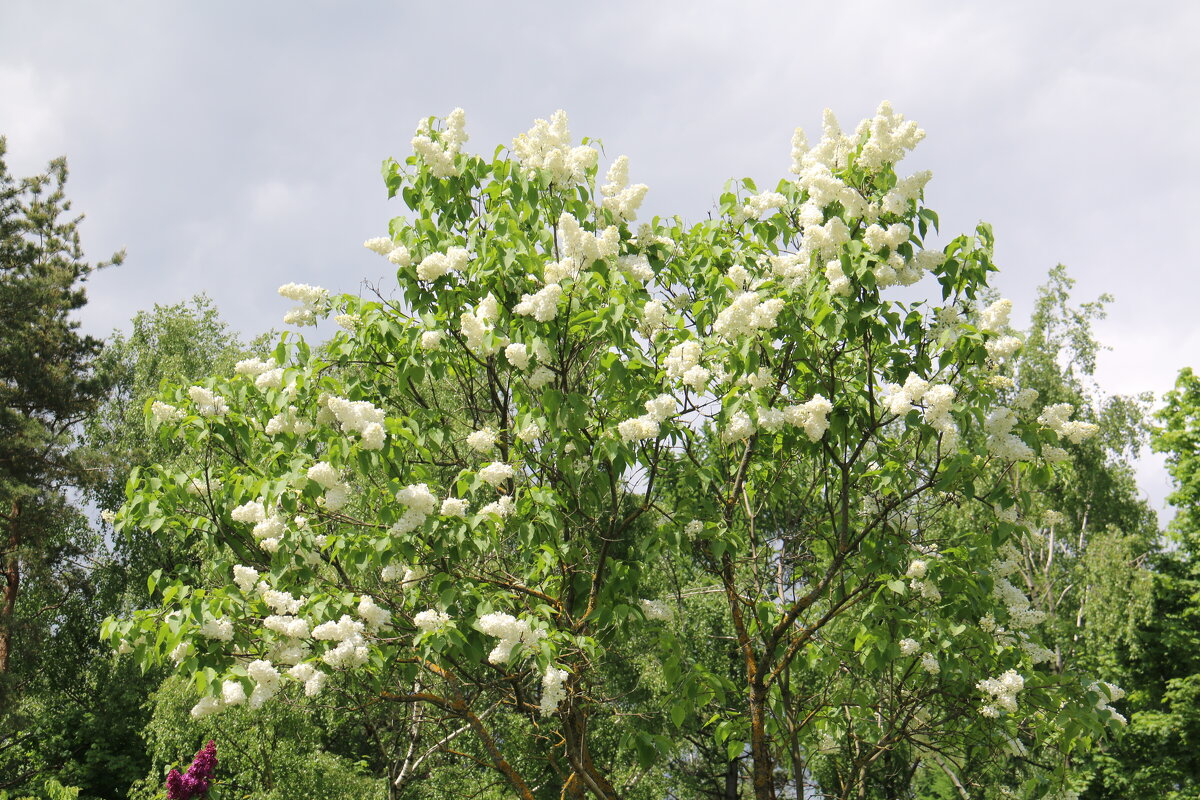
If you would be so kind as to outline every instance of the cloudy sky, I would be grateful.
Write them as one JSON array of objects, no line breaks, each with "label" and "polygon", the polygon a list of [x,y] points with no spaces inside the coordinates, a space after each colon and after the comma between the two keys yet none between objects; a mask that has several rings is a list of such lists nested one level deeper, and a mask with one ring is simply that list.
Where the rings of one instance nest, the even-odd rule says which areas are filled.
[{"label": "cloudy sky", "polygon": [[[1025,310],[1052,265],[1068,264],[1081,302],[1109,292],[1116,298],[1097,333],[1108,346],[1097,379],[1106,393],[1165,392],[1182,365],[1200,366],[1200,328],[1191,242],[1200,220],[1200,47],[1200,2],[1036,2],[649,2],[432,3],[131,0],[115,3],[0,1],[0,134],[8,136],[10,169],[28,175],[56,155],[69,156],[74,209],[86,213],[83,244],[94,259],[125,247],[127,264],[94,277],[82,325],[103,335],[141,309],[207,292],[234,326],[250,334],[278,323],[288,304],[273,291],[292,279],[355,292],[363,279],[386,282],[386,263],[360,246],[401,209],[387,202],[378,167],[384,156],[404,157],[417,119],[461,106],[468,111],[469,147],[485,153],[560,107],[570,112],[574,135],[600,137],[610,155],[629,154],[633,180],[652,186],[643,212],[703,216],[728,177],[750,176],[769,184],[786,174],[793,127],[818,133],[822,109],[832,108],[849,128],[886,98],[929,133],[907,165],[935,171],[925,196],[947,232],[969,231],[982,218],[997,230],[998,287]],[[1139,467],[1139,481],[1158,508],[1169,487],[1159,459],[1147,456]]]}]

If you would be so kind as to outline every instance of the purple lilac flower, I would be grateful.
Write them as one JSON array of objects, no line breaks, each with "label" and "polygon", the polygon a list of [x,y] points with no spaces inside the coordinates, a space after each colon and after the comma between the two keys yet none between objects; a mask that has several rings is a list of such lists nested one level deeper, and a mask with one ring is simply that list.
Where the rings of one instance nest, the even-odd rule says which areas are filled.
[{"label": "purple lilac flower", "polygon": [[168,800],[190,800],[206,795],[210,787],[217,763],[216,746],[214,741],[210,740],[205,747],[198,751],[190,767],[182,774],[176,769],[172,769],[167,777]]}]

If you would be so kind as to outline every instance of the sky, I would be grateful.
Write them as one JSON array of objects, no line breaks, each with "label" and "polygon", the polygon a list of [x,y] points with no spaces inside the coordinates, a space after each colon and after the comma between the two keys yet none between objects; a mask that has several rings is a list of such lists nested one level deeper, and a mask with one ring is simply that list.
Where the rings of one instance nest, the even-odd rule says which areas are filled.
[{"label": "sky", "polygon": [[[1095,332],[1105,345],[1095,379],[1103,393],[1166,392],[1182,366],[1200,367],[1200,327],[1191,243],[1200,219],[1200,47],[1200,2],[1050,2],[673,2],[332,2],[127,0],[117,3],[0,1],[0,135],[8,136],[8,166],[17,175],[33,174],[60,154],[70,159],[73,210],[86,214],[81,236],[93,261],[125,248],[125,265],[93,275],[81,327],[99,336],[124,326],[137,311],[207,293],[234,327],[248,335],[276,327],[289,306],[274,290],[289,280],[357,293],[365,280],[387,286],[389,264],[360,246],[403,210],[398,200],[389,203],[378,170],[384,157],[405,158],[417,120],[464,107],[473,151],[487,153],[561,107],[570,114],[573,135],[600,138],[608,156],[629,155],[632,180],[652,187],[641,213],[703,217],[729,178],[748,176],[767,187],[788,174],[791,131],[802,125],[815,141],[827,106],[850,129],[885,99],[928,132],[904,168],[933,170],[925,201],[940,214],[943,233],[969,232],[983,219],[996,229],[997,287],[1016,304],[1018,325],[1054,264],[1067,264],[1080,303],[1109,292],[1115,298]],[[1139,485],[1160,512],[1170,485],[1160,455],[1138,460]]]}]

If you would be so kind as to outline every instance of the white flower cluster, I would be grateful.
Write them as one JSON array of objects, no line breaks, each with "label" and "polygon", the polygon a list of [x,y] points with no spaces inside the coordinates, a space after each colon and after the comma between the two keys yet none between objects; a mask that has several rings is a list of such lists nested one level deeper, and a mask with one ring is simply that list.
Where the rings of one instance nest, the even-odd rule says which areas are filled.
[{"label": "white flower cluster", "polygon": [[461,108],[456,108],[445,118],[445,125],[435,142],[432,136],[433,131],[428,118],[424,119],[419,123],[411,143],[414,151],[428,166],[435,177],[444,178],[458,175],[459,171],[454,158],[459,154],[461,147],[469,138],[465,131],[465,111]]},{"label": "white flower cluster", "polygon": [[554,319],[557,314],[557,305],[562,295],[562,287],[557,283],[549,283],[534,294],[523,293],[521,299],[513,309],[513,313],[522,316],[531,316],[539,322],[546,322]]},{"label": "white flower cluster", "polygon": [[826,266],[825,271],[825,275],[830,285],[831,294],[847,297],[852,294],[853,288],[849,279],[845,274],[841,262],[837,260],[832,260]]},{"label": "white flower cluster", "polygon": [[739,225],[749,219],[759,220],[772,209],[782,208],[786,203],[786,198],[778,192],[766,192],[746,197],[742,205],[733,216],[733,225]]},{"label": "white flower cluster", "polygon": [[486,428],[476,431],[468,435],[466,440],[469,447],[481,453],[487,453],[495,449],[497,441],[497,433],[490,428]]},{"label": "white flower cluster", "polygon": [[1059,436],[1066,439],[1075,444],[1079,444],[1099,432],[1099,425],[1080,421],[1072,421],[1067,418],[1074,412],[1074,407],[1067,403],[1060,403],[1045,408],[1037,420],[1039,424],[1051,429]]},{"label": "white flower cluster", "polygon": [[990,566],[990,573],[993,579],[993,594],[1004,603],[1009,614],[1012,627],[1019,629],[1028,628],[1038,624],[1045,620],[1046,614],[1032,606],[1028,597],[1008,580],[1008,576],[1018,569],[1021,556],[1016,547],[1010,543],[1003,546],[999,552],[1002,558],[993,560]]},{"label": "white flower cluster", "polygon": [[363,636],[364,624],[344,614],[336,621],[328,621],[316,626],[312,631],[312,639],[334,642],[338,645],[321,655],[324,662],[333,668],[351,668],[365,664],[369,657],[369,651]]},{"label": "white flower cluster", "polygon": [[530,354],[525,344],[519,343],[511,343],[504,350],[506,360],[514,367],[519,370],[523,371],[528,368],[530,361]]},{"label": "white flower cluster", "polygon": [[331,511],[336,511],[343,507],[348,502],[350,495],[350,486],[341,481],[339,471],[328,462],[319,462],[307,471],[307,477],[320,485],[325,491],[323,502],[325,508]]},{"label": "white flower cluster", "polygon": [[[377,450],[382,449],[386,436],[384,425],[385,413],[368,401],[352,401],[336,396],[326,396],[323,404],[338,422],[343,431],[357,433],[361,439],[361,447],[366,450]],[[319,415],[318,422],[322,421]]]},{"label": "white flower cluster", "polygon": [[405,534],[421,526],[429,516],[433,514],[438,507],[438,501],[425,483],[411,484],[397,492],[396,497],[397,501],[407,506],[405,511],[388,532],[394,535]]},{"label": "white flower cluster", "polygon": [[468,509],[469,504],[468,499],[448,497],[441,503],[440,513],[442,516],[464,518]]},{"label": "white flower cluster", "polygon": [[678,380],[686,386],[698,393],[706,389],[711,374],[708,369],[699,365],[702,349],[701,343],[693,339],[681,343],[671,348],[664,362],[668,380]]},{"label": "white flower cluster", "polygon": [[504,482],[513,478],[515,474],[513,467],[505,463],[499,462],[492,462],[479,470],[478,474],[479,478],[490,485],[497,487]]},{"label": "white flower cluster", "polygon": [[640,602],[641,608],[646,619],[652,621],[669,621],[673,619],[673,612],[670,606],[665,602],[661,600],[642,599]]},{"label": "white flower cluster", "polygon": [[328,293],[325,289],[305,284],[289,283],[279,287],[278,293],[285,298],[301,304],[290,310],[284,317],[285,324],[294,324],[299,326],[310,325],[315,325],[318,314],[324,311],[328,300]]},{"label": "white flower cluster", "polygon": [[181,420],[185,415],[184,411],[170,404],[160,401],[154,401],[151,407],[151,412],[155,426],[167,422],[172,422]]},{"label": "white flower cluster", "polygon": [[713,330],[720,337],[730,341],[739,336],[751,335],[760,330],[769,330],[775,327],[777,317],[784,307],[784,300],[777,298],[760,301],[758,292],[748,291],[739,294],[732,303],[718,314]]},{"label": "white flower cluster", "polygon": [[417,267],[417,275],[420,280],[432,282],[449,273],[459,273],[464,271],[468,263],[470,255],[466,249],[461,247],[451,247],[444,253],[433,253],[425,257]]},{"label": "white flower cluster", "polygon": [[733,413],[720,432],[720,440],[726,443],[730,443],[744,440],[750,437],[755,432],[755,424],[747,412],[739,410]]},{"label": "white flower cluster", "polygon": [[257,388],[262,390],[282,388],[284,375],[283,370],[272,361],[255,358],[238,361],[235,366],[235,374],[241,375],[253,378]]},{"label": "white flower cluster", "polygon": [[259,523],[265,520],[266,516],[264,504],[260,501],[251,501],[234,508],[231,512],[231,517],[234,521],[253,524]]},{"label": "white flower cluster", "polygon": [[189,397],[196,406],[198,415],[206,417],[223,416],[228,410],[228,406],[224,398],[208,389],[200,386],[191,386],[188,391]]},{"label": "white flower cluster", "polygon": [[314,425],[308,421],[299,417],[299,412],[296,406],[289,406],[287,410],[273,416],[268,422],[264,429],[265,433],[270,436],[282,434],[289,434],[299,436],[304,436],[313,430]]},{"label": "white flower cluster", "polygon": [[1126,693],[1122,688],[1114,684],[1102,681],[1093,683],[1087,688],[1100,696],[1095,705],[1097,711],[1106,712],[1111,715],[1122,725],[1128,724],[1126,717],[1115,710],[1109,704],[1120,700],[1125,697]]},{"label": "white flower cluster", "polygon": [[413,618],[413,623],[421,633],[434,633],[446,627],[450,623],[450,618],[448,614],[433,609],[429,609],[417,613]]},{"label": "white flower cluster", "polygon": [[553,666],[548,666],[542,678],[542,694],[539,707],[540,713],[544,716],[552,715],[556,710],[558,706],[565,698],[566,694],[564,685],[568,675],[567,671]]},{"label": "white flower cluster", "polygon": [[387,624],[390,619],[390,612],[376,604],[373,598],[363,594],[357,607],[357,613],[364,622],[369,631],[375,631]]},{"label": "white flower cluster", "polygon": [[418,565],[407,567],[403,565],[387,565],[381,571],[381,580],[387,582],[400,581],[402,589],[407,589],[423,580],[426,574],[424,568]]},{"label": "white flower cluster", "polygon": [[300,608],[305,601],[305,597],[297,598],[287,592],[273,589],[264,581],[259,581],[254,588],[261,596],[265,604],[279,615],[294,615],[299,613]]},{"label": "white flower cluster", "polygon": [[869,133],[867,140],[863,145],[856,162],[858,166],[872,173],[877,172],[887,165],[897,163],[925,137],[925,131],[921,129],[912,121],[905,121],[902,115],[894,111],[889,102],[885,101],[878,108],[875,117],[870,120],[864,120],[855,132],[855,139],[860,138],[865,133]]},{"label": "white flower cluster", "polygon": [[574,278],[596,261],[612,257],[617,254],[620,240],[617,226],[609,226],[601,233],[593,234],[584,229],[573,215],[564,211],[560,216],[557,227],[557,238],[564,256],[560,261],[547,264],[544,270],[544,278],[547,283],[556,283],[566,278]]},{"label": "white flower cluster", "polygon": [[925,169],[899,181],[884,197],[881,204],[882,211],[889,214],[902,215],[908,212],[910,203],[920,198],[925,186],[932,177],[932,173]]},{"label": "white flower cluster", "polygon": [[492,332],[494,323],[498,319],[499,311],[498,301],[490,292],[478,305],[473,311],[463,312],[460,316],[460,325],[469,351],[480,357],[486,357],[495,353],[503,345],[495,344],[489,346],[485,342],[486,337]]},{"label": "white flower cluster", "polygon": [[920,651],[920,645],[916,640],[909,638],[905,638],[900,641],[899,644],[901,655],[907,657],[915,654]]},{"label": "white flower cluster", "polygon": [[507,518],[511,514],[514,509],[514,503],[511,496],[504,495],[497,500],[487,504],[478,511],[481,516],[495,516],[501,519]]},{"label": "white flower cluster", "polygon": [[444,334],[440,331],[425,331],[421,333],[420,344],[421,349],[426,350],[436,350],[441,344]]},{"label": "white flower cluster", "polygon": [[263,627],[284,636],[295,639],[307,638],[310,634],[308,620],[292,615],[270,615],[263,619]]},{"label": "white flower cluster", "polygon": [[999,332],[1008,325],[1013,306],[1012,301],[1007,299],[1000,299],[979,312],[978,323],[980,330],[987,332]]},{"label": "white flower cluster", "polygon": [[213,618],[205,621],[201,626],[199,630],[200,635],[213,640],[222,641],[231,641],[234,631],[232,622],[226,618]]},{"label": "white flower cluster", "polygon": [[249,699],[249,706],[256,709],[260,707],[278,691],[281,676],[269,660],[259,659],[249,663],[246,668],[248,676],[256,683]]},{"label": "white flower cluster", "polygon": [[[780,431],[785,424],[803,428],[810,441],[817,442],[829,428],[828,414],[832,412],[832,404],[822,395],[818,394],[805,403],[786,406],[782,409],[762,408],[758,410],[758,423],[763,429],[771,431]],[[740,428],[744,429],[745,422],[741,421]],[[746,438],[749,433],[739,438]]]},{"label": "white flower cluster", "polygon": [[993,454],[1007,461],[1025,461],[1034,458],[1034,452],[1024,441],[1011,432],[1017,421],[1016,415],[1011,409],[1001,406],[993,409],[984,421],[984,429],[987,434],[987,449]]},{"label": "white flower cluster", "polygon": [[531,629],[527,621],[502,612],[492,612],[479,618],[477,625],[480,631],[488,636],[495,637],[500,640],[488,656],[489,663],[501,664],[509,662],[512,651],[518,644],[533,645],[546,636],[545,631]]},{"label": "white flower cluster", "polygon": [[648,186],[644,184],[629,185],[629,158],[623,154],[613,162],[606,175],[607,182],[599,189],[604,198],[602,206],[624,220],[633,220],[648,190]]},{"label": "white flower cluster", "polygon": [[927,652],[922,655],[921,662],[922,668],[928,673],[932,675],[936,675],[940,673],[940,665],[936,657],[931,652]]},{"label": "white flower cluster", "polygon": [[864,232],[863,241],[869,251],[877,252],[887,248],[894,250],[908,241],[912,232],[910,227],[902,223],[896,223],[885,228],[873,222]]},{"label": "white flower cluster", "polygon": [[309,663],[301,663],[290,668],[287,674],[292,678],[304,684],[306,697],[314,697],[320,694],[326,679],[326,674]]},{"label": "white flower cluster", "polygon": [[242,592],[248,594],[253,590],[258,580],[259,574],[257,570],[251,567],[247,567],[242,565],[233,566],[234,582]]},{"label": "white flower cluster", "polygon": [[947,446],[953,446],[958,437],[958,430],[950,413],[957,392],[947,384],[931,384],[914,373],[910,373],[903,386],[895,384],[886,384],[883,388],[882,404],[889,413],[903,417],[916,408],[916,404],[923,401],[925,406],[924,415],[925,422],[942,434],[947,441]]},{"label": "white flower cluster", "polygon": [[551,120],[537,119],[530,130],[514,138],[512,148],[517,161],[521,164],[528,176],[533,177],[539,171],[547,171],[553,184],[563,186],[586,179],[586,172],[597,164],[599,154],[594,148],[585,146],[572,147],[567,115],[564,111],[558,110],[552,115]]},{"label": "white flower cluster", "polygon": [[1010,669],[997,678],[990,678],[979,681],[976,685],[977,689],[989,697],[987,702],[981,707],[980,712],[984,717],[995,718],[999,716],[1001,710],[1014,714],[1017,710],[1017,703],[1016,696],[1024,687],[1024,678],[1014,670]]},{"label": "white flower cluster", "polygon": [[380,255],[384,256],[392,263],[403,268],[408,267],[411,263],[411,254],[405,246],[396,244],[388,237],[375,237],[364,242],[365,247]]},{"label": "white flower cluster", "polygon": [[527,380],[529,387],[535,390],[539,389],[554,380],[555,374],[552,370],[545,366],[539,365],[532,373]]},{"label": "white flower cluster", "polygon": [[661,302],[656,300],[650,300],[645,303],[642,310],[640,328],[646,335],[651,336],[656,332],[665,329],[667,325],[667,313],[665,305]]},{"label": "white flower cluster", "polygon": [[626,420],[618,424],[618,433],[625,442],[639,441],[656,438],[660,430],[660,424],[675,414],[677,410],[675,398],[668,394],[661,394],[657,398],[645,402],[646,414],[639,417]]}]

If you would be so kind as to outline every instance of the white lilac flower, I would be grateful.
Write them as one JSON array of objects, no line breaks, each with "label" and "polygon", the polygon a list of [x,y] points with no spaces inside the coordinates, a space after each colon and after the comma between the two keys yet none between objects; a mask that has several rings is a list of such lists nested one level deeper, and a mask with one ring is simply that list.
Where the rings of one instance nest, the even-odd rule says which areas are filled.
[{"label": "white lilac flower", "polygon": [[539,322],[546,322],[554,319],[557,314],[557,304],[562,295],[562,287],[556,283],[550,283],[534,294],[523,294],[521,300],[513,309],[513,313],[523,316],[532,316]]},{"label": "white lilac flower", "polygon": [[363,620],[368,630],[374,631],[387,623],[390,618],[390,613],[376,604],[371,596],[363,595],[357,607],[357,613]]},{"label": "white lilac flower", "polygon": [[413,618],[414,625],[423,633],[432,633],[442,629],[450,622],[449,614],[431,609],[418,612]]},{"label": "white lilac flower", "polygon": [[264,504],[259,501],[250,501],[233,509],[231,513],[231,517],[234,521],[248,523],[258,523],[263,521],[266,517]]},{"label": "white lilac flower", "polygon": [[516,368],[523,371],[528,368],[530,361],[530,355],[525,344],[518,343],[508,344],[504,351],[506,359]]},{"label": "white lilac flower", "polygon": [[223,701],[219,698],[210,696],[203,698],[191,708],[190,714],[193,719],[199,719],[216,713],[224,707]]},{"label": "white lilac flower", "polygon": [[489,662],[493,664],[507,663],[511,656],[512,650],[519,644],[532,645],[545,636],[544,631],[534,631],[527,621],[502,612],[493,612],[478,618],[477,627],[483,634],[500,639],[489,655]]},{"label": "white lilac flower", "polygon": [[488,427],[471,433],[467,438],[467,444],[474,450],[481,453],[487,453],[495,449],[497,442],[497,433]]},{"label": "white lilac flower", "polygon": [[492,462],[481,469],[478,473],[479,478],[485,482],[493,486],[498,486],[502,483],[513,478],[515,472],[512,466],[501,462]]},{"label": "white lilac flower", "polygon": [[327,462],[321,461],[309,468],[307,472],[307,477],[326,489],[330,489],[341,483],[341,476],[339,470]]},{"label": "white lilac flower", "polygon": [[542,694],[539,706],[540,713],[545,717],[556,712],[558,706],[565,698],[566,694],[564,685],[569,673],[562,669],[550,666],[543,675],[542,684]]},{"label": "white lilac flower", "polygon": [[469,252],[463,247],[451,247],[444,253],[433,253],[425,257],[417,267],[417,277],[424,281],[433,281],[449,273],[458,273],[464,271],[469,261]]},{"label": "white lilac flower", "polygon": [[467,499],[448,497],[442,503],[440,512],[442,516],[457,517],[461,518],[465,517],[469,504]]},{"label": "white lilac flower", "polygon": [[239,705],[245,702],[247,698],[243,684],[239,681],[233,680],[225,680],[222,685],[222,700],[224,704],[228,706]]},{"label": "white lilac flower", "polygon": [[530,130],[514,138],[512,148],[516,160],[522,167],[527,175],[531,177],[541,171],[546,173],[554,184],[565,186],[585,180],[588,170],[594,168],[598,160],[598,151],[587,146],[572,147],[567,115],[560,109],[552,115],[550,121],[538,118]]},{"label": "white lilac flower", "polygon": [[174,406],[161,401],[154,401],[151,407],[151,413],[155,424],[158,425],[167,422],[179,421],[185,416],[185,412]]},{"label": "white lilac flower", "polygon": [[226,618],[213,618],[205,621],[200,628],[200,634],[207,638],[222,641],[231,641],[234,632],[232,622]]},{"label": "white lilac flower", "polygon": [[248,593],[252,591],[258,579],[259,575],[258,571],[254,568],[241,565],[235,565],[233,569],[234,579],[235,583],[243,593]]},{"label": "white lilac flower", "polygon": [[227,404],[223,397],[203,387],[197,386],[191,386],[188,391],[189,397],[196,406],[197,412],[200,416],[210,417],[224,415],[228,410]]}]

